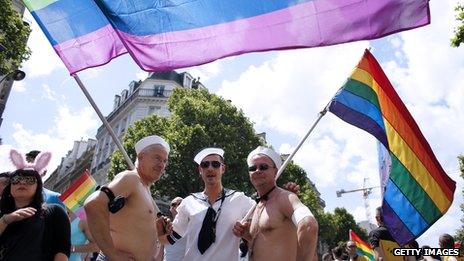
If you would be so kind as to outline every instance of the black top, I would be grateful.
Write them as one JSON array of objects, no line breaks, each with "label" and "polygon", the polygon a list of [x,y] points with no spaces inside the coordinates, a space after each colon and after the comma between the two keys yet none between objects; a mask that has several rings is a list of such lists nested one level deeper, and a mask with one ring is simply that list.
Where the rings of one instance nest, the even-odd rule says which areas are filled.
[{"label": "black top", "polygon": [[8,225],[0,237],[0,260],[16,260],[20,261],[25,260],[52,260],[56,253],[62,253],[69,256],[70,252],[70,225],[68,217],[62,208],[57,205],[44,205],[42,213]]},{"label": "black top", "polygon": [[379,247],[380,245],[380,241],[383,240],[395,242],[395,241],[386,227],[382,226],[379,226],[379,227],[373,230],[369,233],[369,242],[373,248]]}]

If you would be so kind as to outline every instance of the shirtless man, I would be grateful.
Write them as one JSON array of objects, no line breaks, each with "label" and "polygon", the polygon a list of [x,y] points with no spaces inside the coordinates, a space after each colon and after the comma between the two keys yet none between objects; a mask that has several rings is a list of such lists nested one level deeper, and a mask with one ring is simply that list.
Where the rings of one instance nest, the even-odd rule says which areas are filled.
[{"label": "shirtless man", "polygon": [[315,256],[318,232],[318,224],[314,217],[306,206],[302,204],[296,195],[279,187],[277,187],[275,177],[282,163],[280,155],[271,149],[260,146],[249,154],[247,160],[249,167],[249,173],[252,184],[256,189],[260,198],[259,202],[252,216],[251,225],[248,221],[243,224],[236,222],[233,229],[235,235],[244,238],[250,242],[250,260],[312,260]]},{"label": "shirtless man", "polygon": [[[135,148],[137,155],[136,169],[119,173],[110,183],[91,195],[85,202],[85,207],[89,228],[97,244],[102,252],[97,260],[153,260],[156,254],[158,244],[157,240],[158,232],[163,231],[163,224],[169,221],[164,218],[157,219],[158,209],[151,196],[149,187],[160,178],[164,171],[167,163],[169,151],[169,145],[160,137],[154,135],[143,138],[135,144]],[[125,198],[123,207],[117,210],[122,204],[114,204],[110,211],[109,202],[121,202],[118,196]]]}]

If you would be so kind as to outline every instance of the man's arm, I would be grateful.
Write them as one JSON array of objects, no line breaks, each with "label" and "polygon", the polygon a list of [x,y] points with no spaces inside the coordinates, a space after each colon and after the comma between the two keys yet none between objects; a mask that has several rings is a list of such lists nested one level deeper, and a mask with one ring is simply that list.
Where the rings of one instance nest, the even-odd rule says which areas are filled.
[{"label": "man's arm", "polygon": [[383,251],[380,247],[380,242],[379,233],[378,229],[375,229],[370,232],[368,237],[369,241],[370,244],[374,251],[374,256],[375,260],[380,261],[384,260],[384,255]]},{"label": "man's arm", "polygon": [[284,213],[286,217],[292,220],[295,225],[297,229],[297,260],[313,260],[316,251],[318,235],[318,223],[313,215],[305,205],[303,205],[296,195],[292,193],[289,193],[288,200],[290,207],[284,207]]},{"label": "man's arm", "polygon": [[84,233],[88,241],[88,243],[81,245],[75,245],[73,250],[75,250],[72,252],[85,253],[99,252],[99,249],[92,236],[89,230],[86,220],[81,220],[78,225],[80,230]]},{"label": "man's arm", "polygon": [[[97,191],[88,197],[84,205],[87,217],[87,221],[89,229],[97,245],[110,260],[116,260],[119,254],[113,243],[110,232],[110,220],[109,222],[110,213],[108,207],[109,200],[106,194],[100,191]],[[114,180],[106,186],[113,192],[115,196],[120,195],[126,198],[130,197],[139,182],[139,176],[135,173],[126,171],[116,176]]]}]

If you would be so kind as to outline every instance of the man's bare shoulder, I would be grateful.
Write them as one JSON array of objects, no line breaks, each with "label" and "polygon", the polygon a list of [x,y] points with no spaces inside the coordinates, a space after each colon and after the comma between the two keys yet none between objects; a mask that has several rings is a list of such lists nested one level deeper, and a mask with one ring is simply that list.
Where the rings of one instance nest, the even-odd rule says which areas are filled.
[{"label": "man's bare shoulder", "polygon": [[279,208],[284,214],[286,216],[292,217],[291,216],[295,207],[302,204],[300,200],[296,194],[287,190],[278,187],[277,190],[279,194],[277,195]]},{"label": "man's bare shoulder", "polygon": [[140,178],[138,174],[135,170],[125,170],[125,171],[118,173],[110,183],[111,184],[122,182],[139,182],[140,180]]},{"label": "man's bare shoulder", "polygon": [[114,178],[108,185],[109,188],[113,190],[114,194],[121,195],[125,196],[126,197],[132,194],[132,192],[136,189],[138,184],[142,184],[140,182],[140,178],[136,171],[127,170],[117,174]]},{"label": "man's bare shoulder", "polygon": [[300,201],[297,195],[294,193],[279,187],[276,188],[278,194],[277,196],[279,200],[279,204],[291,204],[296,201],[299,202],[301,202]]}]

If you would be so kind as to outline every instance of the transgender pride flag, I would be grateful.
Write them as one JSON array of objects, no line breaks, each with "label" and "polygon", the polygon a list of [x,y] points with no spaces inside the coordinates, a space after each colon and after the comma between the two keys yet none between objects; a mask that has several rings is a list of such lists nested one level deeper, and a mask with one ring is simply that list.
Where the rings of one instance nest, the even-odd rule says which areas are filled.
[{"label": "transgender pride flag", "polygon": [[98,66],[127,51],[141,68],[147,71],[164,71],[207,63],[220,58],[250,52],[324,46],[360,40],[373,39],[397,32],[425,25],[430,22],[428,0],[176,0],[164,1],[142,0],[23,0],[37,21],[71,74],[89,67]]}]

